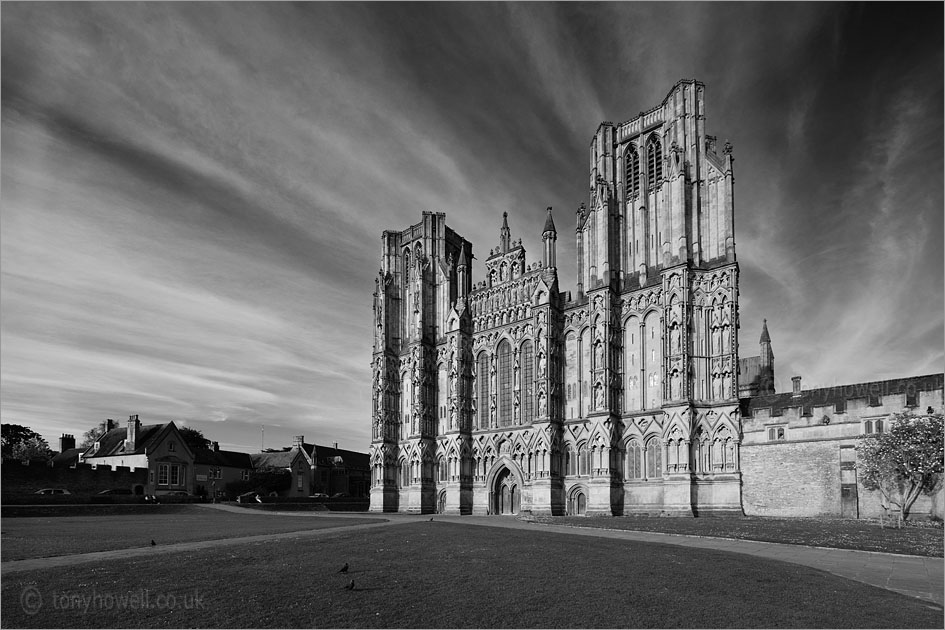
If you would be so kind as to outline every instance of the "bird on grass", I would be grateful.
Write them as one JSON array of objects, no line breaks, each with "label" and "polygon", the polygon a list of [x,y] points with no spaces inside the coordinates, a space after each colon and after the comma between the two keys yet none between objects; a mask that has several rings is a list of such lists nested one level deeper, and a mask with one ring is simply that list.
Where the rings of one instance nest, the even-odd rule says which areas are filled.
[{"label": "bird on grass", "polygon": [[152,539],[150,544],[152,545],[150,546],[156,546],[156,542]]},{"label": "bird on grass", "polygon": [[348,563],[345,563],[338,572],[341,573],[347,573],[349,568],[349,567]]},{"label": "bird on grass", "polygon": [[434,517],[432,517],[429,519],[431,523],[432,522],[434,521]]},{"label": "bird on grass", "polygon": [[354,580],[351,580],[344,588],[347,590],[354,590],[355,586]]}]

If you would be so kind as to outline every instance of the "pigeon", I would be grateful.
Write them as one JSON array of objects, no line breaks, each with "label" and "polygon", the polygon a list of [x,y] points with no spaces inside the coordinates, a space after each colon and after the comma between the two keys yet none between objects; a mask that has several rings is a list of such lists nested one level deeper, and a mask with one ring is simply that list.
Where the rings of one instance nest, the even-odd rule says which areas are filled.
[{"label": "pigeon", "polygon": [[337,572],[342,573],[347,573],[349,568],[349,567],[348,563],[345,563],[342,568]]},{"label": "pigeon", "polygon": [[347,590],[354,590],[355,586],[354,580],[351,580],[344,588]]},{"label": "pigeon", "polygon": [[156,542],[152,539],[150,544],[152,545],[150,546],[156,546]]},{"label": "pigeon", "polygon": [[432,522],[434,521],[434,517],[432,517],[429,519],[431,523]]}]

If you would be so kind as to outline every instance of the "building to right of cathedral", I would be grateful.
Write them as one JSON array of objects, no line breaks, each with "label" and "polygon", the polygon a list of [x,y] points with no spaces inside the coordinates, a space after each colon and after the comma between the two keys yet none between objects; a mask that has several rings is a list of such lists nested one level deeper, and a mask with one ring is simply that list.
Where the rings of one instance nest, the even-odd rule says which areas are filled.
[{"label": "building to right of cathedral", "polygon": [[[475,282],[472,272],[473,245],[446,225],[445,213],[423,212],[419,224],[384,232],[374,300],[371,510],[419,513],[492,514],[651,514],[691,516],[715,513],[860,516],[877,514],[879,501],[856,480],[854,443],[863,435],[882,431],[891,412],[943,407],[943,374],[825,389],[803,390],[797,378],[790,393],[776,393],[772,339],[764,322],[758,356],[739,360],[738,267],[735,242],[734,148],[706,132],[705,85],[684,79],[656,107],[620,124],[601,123],[589,146],[588,202],[575,212],[577,275],[572,290],[561,290],[556,263],[557,228],[550,207],[541,233],[543,246],[539,259],[528,259],[520,239],[514,240],[504,212],[498,238],[485,259],[485,278]],[[914,513],[942,514],[941,493],[916,505]]]}]

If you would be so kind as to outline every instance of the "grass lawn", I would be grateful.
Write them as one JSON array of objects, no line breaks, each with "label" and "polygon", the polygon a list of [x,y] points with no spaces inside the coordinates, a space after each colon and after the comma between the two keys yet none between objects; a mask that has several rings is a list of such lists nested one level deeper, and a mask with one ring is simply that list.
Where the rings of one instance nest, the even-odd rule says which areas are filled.
[{"label": "grass lawn", "polygon": [[[495,627],[672,627],[939,628],[944,624],[941,607],[802,566],[716,551],[537,532],[422,521],[357,532],[336,530],[306,541],[275,541],[38,571],[10,573],[2,582],[2,627]],[[134,599],[123,604],[116,598],[129,592],[152,605],[146,611]],[[24,613],[23,601],[42,604],[34,616]],[[352,567],[348,576],[336,572],[345,561]],[[343,589],[349,579],[355,580],[355,591]],[[82,597],[91,603],[86,613]]]},{"label": "grass lawn", "polygon": [[842,519],[743,517],[664,518],[655,517],[535,517],[529,520],[541,523],[610,529],[629,530],[718,537],[823,547],[938,557],[943,557],[943,529],[941,524],[926,523],[924,527],[881,528],[878,521]]},{"label": "grass lawn", "polygon": [[350,519],[322,518],[315,516],[278,516],[262,513],[233,514],[197,506],[176,505],[167,507],[172,509],[145,514],[126,514],[6,518],[2,520],[0,557],[3,561],[149,546],[152,539],[161,544],[219,539],[268,533],[290,532],[341,526],[348,524],[376,521],[354,516]]}]

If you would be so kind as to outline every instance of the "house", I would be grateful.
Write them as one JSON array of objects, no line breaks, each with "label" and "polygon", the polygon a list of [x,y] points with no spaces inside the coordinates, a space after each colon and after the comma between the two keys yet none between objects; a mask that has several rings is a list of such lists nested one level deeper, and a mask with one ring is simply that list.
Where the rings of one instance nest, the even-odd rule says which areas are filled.
[{"label": "house", "polygon": [[212,448],[208,449],[194,449],[195,494],[215,498],[223,498],[227,497],[226,486],[234,482],[249,480],[253,467],[253,461],[250,454],[231,451],[220,450],[218,442],[211,442]]},{"label": "house", "polygon": [[[94,466],[103,465],[114,467],[126,467],[132,470],[143,468],[148,470],[147,482],[143,490],[144,494],[158,495],[176,492],[194,493],[194,454],[185,442],[173,421],[163,424],[142,425],[137,414],[129,417],[126,427],[116,427],[111,419],[106,422],[106,431],[95,443],[80,455],[80,461]],[[136,495],[142,489],[134,488]]]},{"label": "house", "polygon": [[314,486],[316,492],[324,493],[330,496],[340,492],[352,497],[369,497],[370,489],[370,466],[368,454],[339,449],[336,442],[332,447],[317,445],[305,445],[315,461],[314,476]]},{"label": "house", "polygon": [[305,448],[303,436],[296,436],[294,445],[279,450],[269,449],[250,455],[253,467],[256,471],[269,468],[288,470],[292,475],[292,482],[289,488],[278,492],[279,496],[294,497],[306,497],[313,494],[313,461],[309,450]]}]

